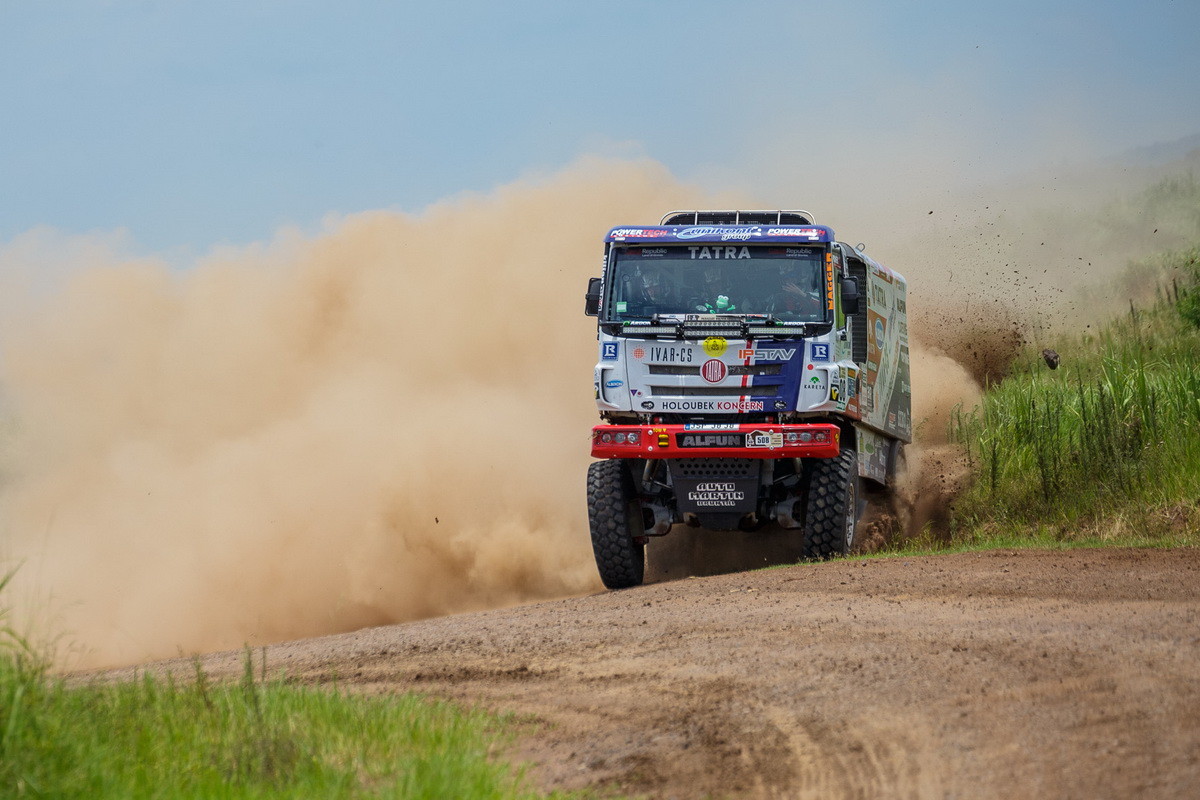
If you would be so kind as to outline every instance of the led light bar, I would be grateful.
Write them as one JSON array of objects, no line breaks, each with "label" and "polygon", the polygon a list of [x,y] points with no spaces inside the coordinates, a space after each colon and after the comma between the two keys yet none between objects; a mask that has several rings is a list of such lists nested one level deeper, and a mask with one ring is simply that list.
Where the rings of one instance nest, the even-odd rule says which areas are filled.
[{"label": "led light bar", "polygon": [[693,329],[690,325],[684,328],[684,337],[719,337],[737,338],[741,336],[742,332],[740,328],[712,328],[699,330]]},{"label": "led light bar", "polygon": [[647,326],[632,326],[626,325],[625,330],[639,334],[655,335],[656,334],[674,334],[678,331],[676,326],[651,325]]}]

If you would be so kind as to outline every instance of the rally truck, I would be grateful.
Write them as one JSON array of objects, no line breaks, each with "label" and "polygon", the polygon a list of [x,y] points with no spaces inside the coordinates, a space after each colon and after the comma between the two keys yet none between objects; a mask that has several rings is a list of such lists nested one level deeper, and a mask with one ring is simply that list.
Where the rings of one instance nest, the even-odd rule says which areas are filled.
[{"label": "rally truck", "polygon": [[808,211],[672,211],[656,226],[616,227],[605,236],[603,275],[589,280],[584,311],[597,318],[599,351],[594,373],[595,398],[602,424],[593,427],[587,485],[589,524],[596,562],[604,585],[615,590],[643,583],[646,543],[682,524],[716,531],[757,530],[769,524],[799,531],[805,558],[820,559],[850,553],[868,492],[891,486],[912,432],[905,278],[837,239],[831,227],[815,224]]}]

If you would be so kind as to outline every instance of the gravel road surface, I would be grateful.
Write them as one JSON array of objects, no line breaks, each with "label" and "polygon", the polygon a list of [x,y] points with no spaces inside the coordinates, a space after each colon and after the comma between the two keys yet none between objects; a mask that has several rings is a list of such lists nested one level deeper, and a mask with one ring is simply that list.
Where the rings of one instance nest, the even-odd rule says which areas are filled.
[{"label": "gravel road surface", "polygon": [[[658,798],[731,797],[768,798],[910,797],[1183,798],[1200,794],[1200,550],[1099,550],[994,552],[831,562],[664,582],[628,590],[435,619],[273,646],[267,649],[268,669],[317,686],[335,681],[369,692],[419,691],[520,714],[530,721],[512,757],[534,763],[531,774],[543,788],[601,787]],[[204,664],[216,674],[239,674],[243,655],[235,652],[209,655]],[[190,662],[163,665],[190,673]]]}]

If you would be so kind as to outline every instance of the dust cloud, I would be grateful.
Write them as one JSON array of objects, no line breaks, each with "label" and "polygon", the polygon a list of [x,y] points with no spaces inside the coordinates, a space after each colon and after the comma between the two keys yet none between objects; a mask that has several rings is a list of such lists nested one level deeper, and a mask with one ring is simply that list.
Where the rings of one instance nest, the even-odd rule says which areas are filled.
[{"label": "dust cloud", "polygon": [[[185,270],[119,255],[121,238],[64,240],[38,230],[0,249],[0,555],[19,568],[15,599],[23,620],[62,634],[73,666],[111,664],[268,642],[600,589],[587,538],[583,490],[594,407],[588,370],[595,357],[593,322],[581,315],[585,278],[600,272],[601,234],[613,224],[656,222],[667,209],[734,204],[702,197],[654,162],[584,160],[559,173],[436,204],[418,215],[378,211],[329,220],[318,236],[282,230],[271,243],[215,251]],[[848,239],[880,243],[867,251],[909,278],[916,444],[909,452],[908,521],[937,526],[966,477],[945,434],[952,410],[974,406],[987,382],[1001,378],[1016,350],[1104,317],[1108,305],[1080,299],[1168,235],[1137,205],[1129,174],[1117,171],[1103,179],[1018,184],[915,201],[900,186],[851,204],[818,186],[781,207],[808,207]],[[871,210],[887,199],[887,215]]]},{"label": "dust cloud", "polygon": [[654,163],[583,160],[560,173],[442,202],[415,216],[381,211],[329,220],[319,236],[284,230],[271,243],[214,252],[186,270],[112,255],[112,241],[66,243],[41,230],[0,252],[4,283],[1,360],[4,419],[0,513],[5,561],[19,567],[14,595],[22,619],[59,633],[72,666],[113,664],[287,639],[599,589],[588,541],[583,490],[594,407],[589,369],[595,358],[595,324],[582,313],[586,278],[600,272],[602,236],[610,224],[656,221],[666,209],[695,206],[698,195]]},{"label": "dust cloud", "polygon": [[[843,228],[867,231],[880,245],[867,251],[908,278],[915,438],[908,450],[908,474],[899,489],[904,533],[914,536],[929,527],[936,538],[947,536],[952,502],[971,480],[963,455],[948,435],[954,409],[969,413],[987,386],[1004,378],[1022,348],[1057,348],[1065,340],[1100,327],[1117,314],[1152,304],[1171,276],[1156,272],[1148,261],[1156,252],[1186,246],[1200,238],[1200,215],[1195,204],[1195,174],[1200,172],[1200,150],[1170,162],[1157,165],[1115,162],[1040,169],[1020,177],[973,186],[919,186],[911,193],[882,179],[879,196],[845,209]],[[904,199],[882,214],[880,202],[898,197]],[[846,199],[833,197],[833,207],[845,206]]]}]

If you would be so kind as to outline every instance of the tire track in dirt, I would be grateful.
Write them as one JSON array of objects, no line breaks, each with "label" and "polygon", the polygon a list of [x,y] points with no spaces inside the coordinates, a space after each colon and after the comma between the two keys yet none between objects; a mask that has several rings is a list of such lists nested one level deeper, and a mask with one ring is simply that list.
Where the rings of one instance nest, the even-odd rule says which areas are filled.
[{"label": "tire track in dirt", "polygon": [[[277,645],[267,649],[268,669],[305,684],[350,686],[371,694],[415,690],[523,715],[525,732],[511,756],[534,763],[532,774],[542,787],[602,787],[659,798],[713,795],[760,798],[913,797],[1188,797],[1200,777],[1200,550],[1123,550],[1027,551],[832,562],[686,580]],[[230,651],[205,658],[204,665],[216,675],[239,675],[243,654]],[[173,660],[153,667],[190,676],[193,664]]]}]

